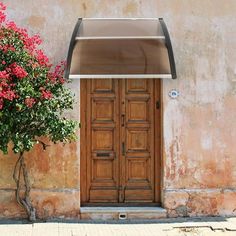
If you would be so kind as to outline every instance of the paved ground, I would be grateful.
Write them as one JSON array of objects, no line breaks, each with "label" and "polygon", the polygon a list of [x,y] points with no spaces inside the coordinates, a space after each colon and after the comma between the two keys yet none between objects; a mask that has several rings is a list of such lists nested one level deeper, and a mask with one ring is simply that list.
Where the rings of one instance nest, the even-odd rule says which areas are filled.
[{"label": "paved ground", "polygon": [[178,235],[183,236],[218,236],[223,235],[228,236],[236,236],[236,218],[231,218],[215,217],[213,218],[197,218],[193,219],[185,218],[170,219],[148,222],[129,222],[125,221],[113,222],[108,222],[104,223],[100,222],[94,223],[96,222],[52,222],[28,224],[23,222],[16,222],[11,221],[7,222],[0,221],[0,236],[68,236],[117,236],[159,236],[165,235],[166,236],[174,236]]}]

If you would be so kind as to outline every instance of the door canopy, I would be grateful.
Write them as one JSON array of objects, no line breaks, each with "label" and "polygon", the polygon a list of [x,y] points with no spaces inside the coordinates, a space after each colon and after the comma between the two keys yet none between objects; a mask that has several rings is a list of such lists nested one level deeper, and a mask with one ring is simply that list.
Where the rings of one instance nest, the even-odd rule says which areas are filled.
[{"label": "door canopy", "polygon": [[94,78],[157,78],[161,79],[168,78],[177,79],[176,73],[175,62],[170,37],[165,23],[162,18],[134,19],[111,19],[79,18],[74,30],[72,36],[67,59],[66,77],[71,79]]}]

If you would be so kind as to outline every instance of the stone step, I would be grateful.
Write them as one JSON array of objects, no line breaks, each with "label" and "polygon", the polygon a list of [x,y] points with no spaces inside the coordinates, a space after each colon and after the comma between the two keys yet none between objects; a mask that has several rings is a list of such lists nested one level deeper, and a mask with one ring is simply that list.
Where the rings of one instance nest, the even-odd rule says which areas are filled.
[{"label": "stone step", "polygon": [[126,220],[153,220],[157,219],[166,218],[167,216],[167,212],[164,208],[158,207],[81,207],[80,210],[80,216],[82,220],[98,220],[102,221],[109,220],[121,220],[125,221]]}]

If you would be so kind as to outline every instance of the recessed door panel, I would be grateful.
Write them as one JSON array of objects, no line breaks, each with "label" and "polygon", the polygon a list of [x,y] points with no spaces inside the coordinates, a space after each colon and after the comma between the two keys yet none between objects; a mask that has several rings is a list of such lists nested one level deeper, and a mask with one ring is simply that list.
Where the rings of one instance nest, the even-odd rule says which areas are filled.
[{"label": "recessed door panel", "polygon": [[127,93],[132,92],[130,93],[137,92],[144,92],[144,93],[148,92],[148,80],[136,79],[138,80],[127,80],[126,83],[126,91]]},{"label": "recessed door panel", "polygon": [[114,138],[115,132],[113,128],[109,128],[103,127],[105,128],[93,128],[92,133],[92,151],[114,151],[114,147],[115,137]]},{"label": "recessed door panel", "polygon": [[127,152],[150,152],[149,141],[149,130],[145,129],[139,129],[136,127],[132,127],[134,128],[127,128],[126,131],[127,135],[126,138],[127,148]]},{"label": "recessed door panel", "polygon": [[109,79],[103,80],[105,79],[96,79],[92,80],[92,91],[89,92],[98,93],[111,93],[113,94],[114,92],[115,80]]},{"label": "recessed door panel", "polygon": [[114,117],[115,113],[114,115],[114,99],[95,98],[92,102],[92,118],[93,122],[114,122],[115,118]]}]

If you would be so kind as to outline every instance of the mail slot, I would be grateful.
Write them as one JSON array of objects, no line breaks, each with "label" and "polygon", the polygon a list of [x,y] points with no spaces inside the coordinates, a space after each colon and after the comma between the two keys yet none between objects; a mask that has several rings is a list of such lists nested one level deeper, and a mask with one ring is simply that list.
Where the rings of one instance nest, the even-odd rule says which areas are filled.
[{"label": "mail slot", "polygon": [[110,153],[97,153],[97,157],[109,157],[110,155]]}]

